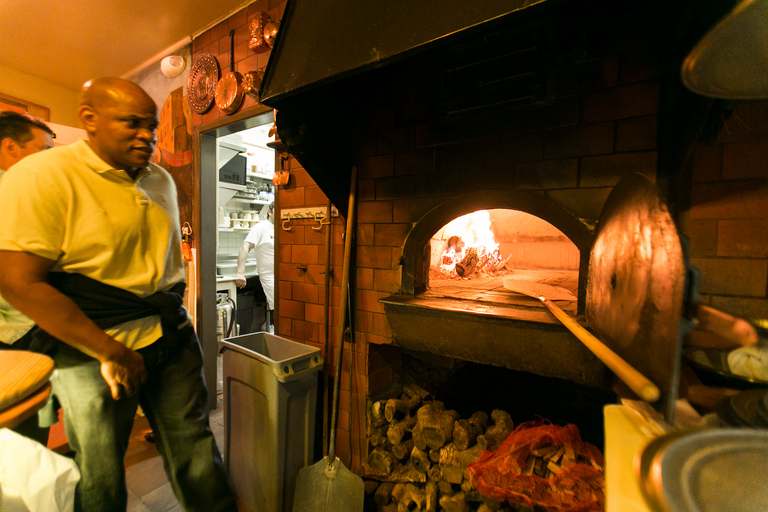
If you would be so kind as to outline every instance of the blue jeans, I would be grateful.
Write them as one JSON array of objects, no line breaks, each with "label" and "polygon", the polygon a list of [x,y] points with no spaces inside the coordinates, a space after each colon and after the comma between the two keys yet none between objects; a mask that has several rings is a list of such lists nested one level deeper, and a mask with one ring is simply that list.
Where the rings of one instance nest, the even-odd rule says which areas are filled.
[{"label": "blue jeans", "polygon": [[178,501],[186,511],[232,511],[236,509],[223,464],[209,425],[208,399],[202,369],[202,354],[198,340],[191,325],[180,330],[177,342],[171,342],[165,337],[140,350],[148,373],[148,379],[134,396],[114,401],[100,371],[100,362],[62,343],[55,354],[56,371],[52,377],[53,391],[62,406],[67,437],[81,472],[81,480],[77,487],[75,509],[85,512],[126,511],[127,501],[124,462],[137,405],[141,405],[153,430],[157,447],[163,459],[165,470]]}]

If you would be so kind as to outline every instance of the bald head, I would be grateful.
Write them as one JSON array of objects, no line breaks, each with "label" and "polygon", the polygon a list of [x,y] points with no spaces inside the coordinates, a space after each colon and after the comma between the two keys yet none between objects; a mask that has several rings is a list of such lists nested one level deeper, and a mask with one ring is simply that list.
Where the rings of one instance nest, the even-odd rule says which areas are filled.
[{"label": "bald head", "polygon": [[81,107],[85,105],[95,108],[110,105],[124,101],[130,97],[137,99],[141,99],[154,105],[152,98],[137,84],[128,80],[114,77],[101,77],[89,81],[84,84],[79,96],[79,102]]},{"label": "bald head", "polygon": [[150,96],[139,86],[131,81],[112,77],[104,77],[91,80],[84,85],[80,95],[79,117],[88,135],[88,143],[97,155],[114,168],[127,171],[132,177],[142,168],[148,165],[156,143],[155,133],[158,123],[156,105]]}]

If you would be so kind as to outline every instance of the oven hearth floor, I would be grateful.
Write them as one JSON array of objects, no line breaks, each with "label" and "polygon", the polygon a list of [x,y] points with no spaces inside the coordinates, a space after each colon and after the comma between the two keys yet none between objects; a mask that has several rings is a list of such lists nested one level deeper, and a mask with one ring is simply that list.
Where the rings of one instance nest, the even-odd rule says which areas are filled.
[{"label": "oven hearth floor", "polygon": [[[447,298],[503,305],[518,306],[542,306],[537,300],[505,289],[503,285],[503,279],[512,277],[519,280],[565,288],[576,296],[578,292],[578,271],[558,270],[514,270],[502,276],[480,276],[467,279],[434,279],[430,280],[429,290],[419,296],[423,298]],[[559,306],[566,311],[574,314],[576,310],[576,302],[557,301]]]}]

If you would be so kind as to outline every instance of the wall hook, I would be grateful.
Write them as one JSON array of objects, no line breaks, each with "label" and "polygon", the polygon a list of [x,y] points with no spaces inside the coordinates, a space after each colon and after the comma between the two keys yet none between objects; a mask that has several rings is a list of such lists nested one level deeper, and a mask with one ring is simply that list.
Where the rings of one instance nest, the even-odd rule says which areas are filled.
[{"label": "wall hook", "polygon": [[313,230],[318,231],[322,230],[323,226],[331,224],[331,221],[324,222],[325,216],[317,213],[316,212],[313,216],[315,220],[319,222],[319,225],[316,227],[312,227]]},{"label": "wall hook", "polygon": [[292,230],[292,226],[290,224],[292,220],[293,219],[289,218],[282,221],[282,226],[283,230],[287,231],[291,231]]}]

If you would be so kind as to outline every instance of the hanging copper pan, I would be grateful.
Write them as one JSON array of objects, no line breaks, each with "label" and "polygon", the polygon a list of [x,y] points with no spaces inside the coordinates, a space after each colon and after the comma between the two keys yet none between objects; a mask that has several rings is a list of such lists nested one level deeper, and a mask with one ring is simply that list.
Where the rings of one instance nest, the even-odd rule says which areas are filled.
[{"label": "hanging copper pan", "polygon": [[244,90],[242,84],[242,75],[235,71],[234,60],[234,29],[230,33],[231,42],[230,61],[230,71],[224,75],[217,85],[215,95],[215,101],[218,108],[227,115],[234,114],[242,103],[244,95]]},{"label": "hanging copper pan", "polygon": [[259,71],[249,71],[244,74],[242,82],[244,93],[254,98],[258,103],[259,99],[258,95],[260,86],[262,82],[263,76],[263,72]]}]

